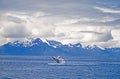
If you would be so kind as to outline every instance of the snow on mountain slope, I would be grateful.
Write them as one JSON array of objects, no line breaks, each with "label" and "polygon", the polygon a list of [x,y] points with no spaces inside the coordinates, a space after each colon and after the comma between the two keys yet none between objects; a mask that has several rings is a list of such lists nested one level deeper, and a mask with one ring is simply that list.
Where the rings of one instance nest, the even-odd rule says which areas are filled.
[{"label": "snow on mountain slope", "polygon": [[108,55],[109,57],[109,54],[113,55],[113,53],[116,54],[115,56],[120,56],[120,48],[103,48],[99,46],[95,45],[91,46],[89,45],[85,47],[81,47],[83,46],[79,43],[75,44],[67,44],[65,45],[60,42],[52,40],[47,40],[43,41],[39,38],[35,38],[37,39],[32,39],[25,41],[22,42],[18,41],[13,42],[9,42],[1,46],[0,47],[0,54],[6,54],[25,55],[23,54],[28,55],[62,55],[60,54],[65,55],[70,55],[74,56],[72,55],[83,56],[81,55],[88,56],[101,55],[105,54],[103,55]]},{"label": "snow on mountain slope", "polygon": [[51,40],[46,40],[46,43],[50,46],[54,47],[55,48],[62,46],[63,44],[57,41]]}]

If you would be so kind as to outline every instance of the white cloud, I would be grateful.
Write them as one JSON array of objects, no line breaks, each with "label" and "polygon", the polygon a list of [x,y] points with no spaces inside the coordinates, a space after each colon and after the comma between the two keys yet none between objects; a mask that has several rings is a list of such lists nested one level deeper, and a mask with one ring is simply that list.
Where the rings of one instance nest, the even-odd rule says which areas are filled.
[{"label": "white cloud", "polygon": [[118,29],[116,29],[112,30],[112,35],[114,39],[115,40],[119,41],[120,39],[120,28]]},{"label": "white cloud", "polygon": [[112,40],[110,40],[106,42],[99,42],[93,43],[102,47],[106,47],[104,48],[109,47],[107,48],[116,47],[120,47],[120,42],[118,41]]},{"label": "white cloud", "polygon": [[86,44],[90,42],[101,42],[108,41],[112,39],[111,30],[111,28],[107,27],[96,26],[92,26],[78,25],[70,25],[62,27],[57,27],[56,31],[58,35],[59,34],[63,34],[65,35],[61,38],[57,37],[57,39],[61,40],[62,38],[63,42],[65,42],[64,39],[66,40],[70,40],[68,39],[73,40],[73,39],[76,41],[72,41],[72,43],[81,42],[86,43]]},{"label": "white cloud", "polygon": [[116,17],[104,16],[106,17],[102,17],[99,21],[98,19],[99,22],[105,22],[103,23],[107,22],[111,22],[119,19],[119,17],[115,18]]},{"label": "white cloud", "polygon": [[1,36],[0,35],[1,40],[0,38],[0,45],[1,45],[7,42],[7,39]]},{"label": "white cloud", "polygon": [[[118,33],[120,30],[116,30],[116,28],[115,27],[101,26],[96,26],[84,24],[81,23],[84,22],[97,22],[97,20],[105,22],[110,21],[112,21],[116,19],[117,18],[113,18],[109,19],[111,17],[99,18],[101,19],[93,18],[94,19],[83,17],[78,17],[72,18],[74,17],[57,16],[51,15],[47,13],[39,12],[35,13],[37,12],[30,13],[24,12],[7,12],[3,14],[2,12],[0,15],[0,37],[4,39],[0,41],[1,43],[2,44],[8,41],[21,40],[25,40],[28,38],[36,38],[38,37],[44,39],[51,39],[60,41],[64,43],[77,43],[79,42],[86,45],[89,44],[96,44],[102,46],[112,46],[109,41],[114,40],[111,42],[115,41],[119,42],[118,38],[119,39],[120,39]],[[113,44],[116,46],[120,46],[120,44]],[[105,45],[106,44],[108,45]]]},{"label": "white cloud", "polygon": [[95,42],[108,41],[112,39],[112,36],[110,32],[112,31],[101,32],[89,31],[81,31],[81,33],[83,33],[84,38],[83,36],[82,41],[87,42]]},{"label": "white cloud", "polygon": [[0,18],[1,22],[0,23],[1,23],[0,27],[2,28],[0,30],[1,36],[8,38],[18,38],[25,37],[30,35],[30,33],[27,27],[25,27],[25,22],[19,18],[5,14],[0,15],[3,17]]},{"label": "white cloud", "polygon": [[50,20],[53,18],[49,17],[47,18],[45,15],[48,15],[46,14],[44,15],[42,12],[34,13],[26,13],[22,12],[24,13],[19,12],[21,13],[17,12],[8,12],[6,13],[1,13],[0,16],[0,36],[4,37],[2,38],[7,38],[8,40],[8,38],[13,40],[13,38],[15,39],[19,38],[21,41],[21,39],[33,37],[33,38],[36,37],[45,38],[49,37],[53,37],[54,36],[54,32],[53,34],[55,28],[53,24],[54,21]]},{"label": "white cloud", "polygon": [[97,7],[93,7],[96,9],[102,12],[107,13],[119,14],[120,12],[120,10],[111,9],[107,8]]},{"label": "white cloud", "polygon": [[57,24],[55,25],[62,25],[73,24],[79,22],[91,22],[96,21],[96,19],[83,17],[82,18],[78,17],[80,18],[74,18],[70,19],[72,18],[65,19]]}]

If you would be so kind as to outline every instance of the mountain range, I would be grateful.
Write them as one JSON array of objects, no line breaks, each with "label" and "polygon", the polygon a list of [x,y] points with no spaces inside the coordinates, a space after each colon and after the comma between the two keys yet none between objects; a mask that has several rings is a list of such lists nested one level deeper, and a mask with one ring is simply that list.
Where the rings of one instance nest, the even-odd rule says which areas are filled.
[{"label": "mountain range", "polygon": [[56,55],[65,56],[79,56],[94,57],[120,57],[120,48],[103,48],[99,46],[96,45],[92,46],[89,45],[85,47],[81,46],[83,45],[79,43],[73,44],[63,44],[60,42],[52,40],[49,40],[43,41],[39,38],[34,38],[36,39],[32,39],[27,41],[21,42],[19,41],[9,42],[5,44],[0,46],[0,55],[31,55],[46,56],[58,56]]}]

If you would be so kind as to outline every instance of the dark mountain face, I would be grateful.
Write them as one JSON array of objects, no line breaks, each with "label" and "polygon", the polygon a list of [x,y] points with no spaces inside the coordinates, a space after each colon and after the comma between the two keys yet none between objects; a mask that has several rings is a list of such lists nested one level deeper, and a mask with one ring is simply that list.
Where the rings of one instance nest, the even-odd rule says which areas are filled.
[{"label": "dark mountain face", "polygon": [[52,40],[46,40],[46,42],[43,42],[41,39],[37,38],[36,39],[28,40],[30,41],[21,42],[17,41],[13,42],[9,42],[1,46],[0,47],[0,54],[5,55],[33,55],[48,56],[58,55],[67,56],[93,56],[91,57],[95,56],[102,57],[100,56],[105,56],[110,57],[108,56],[112,57],[110,56],[120,57],[120,48],[102,48],[98,46],[94,45],[95,46],[91,46],[89,45],[83,48],[81,44],[80,43],[74,44],[70,44],[64,45],[60,42]]}]

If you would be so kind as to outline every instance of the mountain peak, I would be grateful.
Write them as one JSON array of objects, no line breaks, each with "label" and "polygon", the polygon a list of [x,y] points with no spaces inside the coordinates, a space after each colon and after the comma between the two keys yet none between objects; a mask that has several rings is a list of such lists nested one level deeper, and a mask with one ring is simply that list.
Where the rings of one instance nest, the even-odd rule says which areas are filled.
[{"label": "mountain peak", "polygon": [[87,49],[99,49],[104,50],[104,48],[100,46],[94,45],[88,45],[84,48]]},{"label": "mountain peak", "polygon": [[60,42],[52,40],[46,40],[46,43],[51,46],[55,48],[62,46],[63,44]]},{"label": "mountain peak", "polygon": [[[74,44],[66,44],[64,45],[60,42],[52,40],[48,40],[44,41],[39,38],[35,38],[37,39],[28,39],[28,40],[23,42],[17,41],[13,42],[9,42],[6,44],[2,46],[0,46],[0,54],[6,54],[13,55],[11,54],[20,55],[70,55],[74,56],[72,55],[87,56],[94,56],[103,54],[106,55],[110,53],[116,53],[116,56],[120,56],[119,51],[120,53],[120,48],[115,49],[111,48],[105,48],[105,49],[99,46],[95,45],[91,46],[92,45],[89,45],[84,48],[82,46],[80,43]],[[106,52],[108,53],[105,53]]]}]

